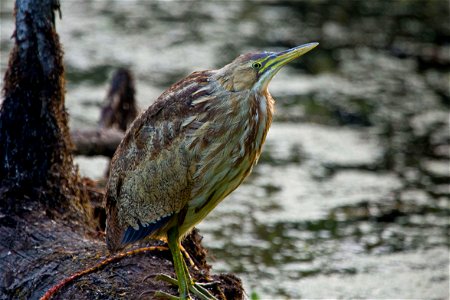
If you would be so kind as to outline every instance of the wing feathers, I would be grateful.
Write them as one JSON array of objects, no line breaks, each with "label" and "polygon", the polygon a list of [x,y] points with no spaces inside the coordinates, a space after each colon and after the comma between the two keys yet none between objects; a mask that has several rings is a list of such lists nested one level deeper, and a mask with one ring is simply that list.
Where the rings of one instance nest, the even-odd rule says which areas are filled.
[{"label": "wing feathers", "polygon": [[[188,132],[193,128],[200,127],[203,123],[196,122],[196,117],[205,108],[200,105],[192,105],[192,101],[202,97],[209,97],[208,92],[204,87],[208,80],[210,72],[198,72],[177,83],[164,92],[147,110],[135,120],[115,154],[111,164],[110,177],[107,190],[107,207],[109,211],[116,210],[115,214],[108,214],[116,220],[107,220],[111,224],[116,224],[117,230],[116,244],[124,244],[131,243],[153,233],[162,226],[169,219],[165,216],[179,212],[190,199],[192,186],[191,164],[196,164],[192,161],[192,153],[186,149],[186,138],[190,138]],[[147,227],[141,224],[149,224]]]},{"label": "wing feathers", "polygon": [[153,223],[148,224],[143,226],[139,220],[138,223],[139,229],[134,229],[133,227],[129,226],[126,230],[123,236],[121,243],[124,247],[127,244],[133,243],[142,239],[153,233],[162,227],[168,222],[172,215],[171,215],[164,217]]}]

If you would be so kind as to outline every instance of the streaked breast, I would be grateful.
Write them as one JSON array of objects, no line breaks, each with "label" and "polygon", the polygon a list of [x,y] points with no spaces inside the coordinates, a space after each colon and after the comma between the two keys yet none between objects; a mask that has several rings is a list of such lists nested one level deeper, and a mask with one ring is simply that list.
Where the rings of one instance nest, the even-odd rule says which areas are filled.
[{"label": "streaked breast", "polygon": [[209,122],[204,122],[198,133],[193,135],[190,147],[199,153],[199,158],[194,178],[195,185],[192,191],[192,197],[184,223],[180,228],[180,232],[186,232],[203,219],[212,209],[241,184],[244,179],[248,176],[260,156],[262,147],[272,120],[273,100],[268,92],[261,94],[248,93],[243,100],[241,95],[230,95],[228,100],[214,107],[221,107],[221,111],[215,111],[220,114],[215,118],[208,117]]}]

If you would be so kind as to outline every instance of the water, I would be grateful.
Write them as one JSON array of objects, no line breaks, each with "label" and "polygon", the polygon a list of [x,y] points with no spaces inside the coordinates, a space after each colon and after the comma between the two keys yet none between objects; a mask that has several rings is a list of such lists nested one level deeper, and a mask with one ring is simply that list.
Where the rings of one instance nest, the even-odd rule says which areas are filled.
[{"label": "water", "polygon": [[[67,1],[62,2],[63,19],[56,24],[64,47],[67,81],[66,103],[69,111],[71,128],[88,128],[96,126],[101,104],[105,96],[111,72],[120,66],[130,66],[136,77],[138,106],[145,108],[170,84],[195,70],[220,67],[241,53],[251,50],[278,50],[308,42],[320,41],[319,47],[277,75],[269,88],[277,100],[275,122],[269,133],[263,156],[249,179],[210,214],[199,226],[215,272],[233,272],[243,279],[248,294],[263,299],[332,298],[392,298],[449,299],[449,149],[449,69],[448,44],[442,41],[448,36],[448,9],[442,0],[422,6],[420,1],[352,1],[336,4],[331,1],[311,2],[283,2],[217,1],[208,3],[195,1]],[[5,71],[13,28],[11,0],[1,2],[1,71]],[[105,157],[76,157],[81,174],[100,179],[107,162]]]}]

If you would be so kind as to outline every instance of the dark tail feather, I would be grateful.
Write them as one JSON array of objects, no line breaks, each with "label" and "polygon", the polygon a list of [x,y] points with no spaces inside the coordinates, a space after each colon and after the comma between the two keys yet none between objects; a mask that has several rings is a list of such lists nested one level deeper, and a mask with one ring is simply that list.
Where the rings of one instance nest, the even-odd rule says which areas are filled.
[{"label": "dark tail feather", "polygon": [[165,225],[171,217],[171,215],[164,217],[157,221],[153,223],[149,224],[145,226],[143,225],[138,221],[139,228],[137,229],[132,228],[134,227],[129,226],[126,230],[123,236],[121,243],[123,245],[130,244],[142,239],[156,231],[158,229]]}]

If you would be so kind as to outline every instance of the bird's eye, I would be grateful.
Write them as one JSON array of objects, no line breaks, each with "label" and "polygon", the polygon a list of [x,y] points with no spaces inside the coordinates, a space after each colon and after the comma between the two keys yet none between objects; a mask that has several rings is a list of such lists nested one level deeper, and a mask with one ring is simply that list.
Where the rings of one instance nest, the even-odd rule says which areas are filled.
[{"label": "bird's eye", "polygon": [[262,64],[258,62],[254,62],[252,65],[252,68],[256,70],[260,69],[262,65],[260,65]]}]

